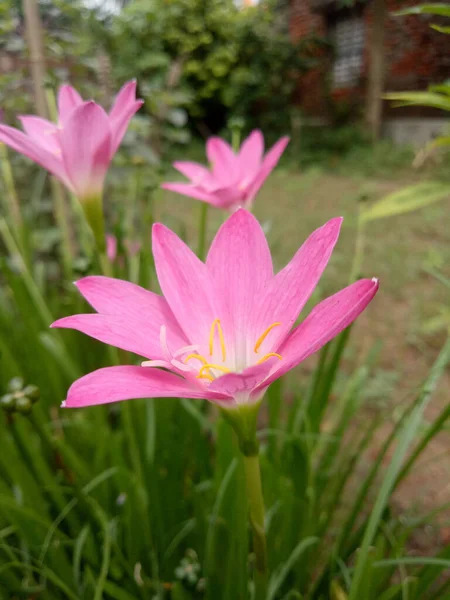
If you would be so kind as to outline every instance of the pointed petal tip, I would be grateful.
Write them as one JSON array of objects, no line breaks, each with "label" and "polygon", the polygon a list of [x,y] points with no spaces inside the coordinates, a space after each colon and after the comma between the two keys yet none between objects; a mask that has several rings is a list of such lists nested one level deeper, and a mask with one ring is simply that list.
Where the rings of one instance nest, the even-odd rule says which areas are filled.
[{"label": "pointed petal tip", "polygon": [[65,399],[63,402],[62,400],[60,407],[63,408],[67,408],[67,402]]},{"label": "pointed petal tip", "polygon": [[256,225],[261,226],[258,220],[250,211],[243,207],[238,207],[228,218],[223,224],[222,227],[228,223],[229,224],[239,223],[241,227]]},{"label": "pointed petal tip", "polygon": [[170,229],[161,223],[157,222],[159,223],[154,223],[152,227],[152,240],[157,242],[160,238],[168,233],[172,233]]}]

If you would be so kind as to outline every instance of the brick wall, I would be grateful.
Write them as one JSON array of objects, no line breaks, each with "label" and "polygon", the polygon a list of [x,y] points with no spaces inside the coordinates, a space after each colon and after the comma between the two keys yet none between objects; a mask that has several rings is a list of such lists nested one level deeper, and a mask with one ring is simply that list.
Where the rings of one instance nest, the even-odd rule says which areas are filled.
[{"label": "brick wall", "polygon": [[[417,15],[397,17],[391,14],[400,7],[398,0],[387,0],[388,13],[385,24],[386,90],[416,90],[425,89],[430,83],[439,83],[450,76],[450,37],[430,28],[429,24],[439,22],[439,17]],[[323,0],[318,7],[318,0],[291,0],[290,32],[293,39],[297,40],[312,33],[327,35],[329,26],[339,13],[333,10],[333,2]],[[299,101],[307,114],[316,115],[325,111],[327,106],[323,82],[324,70],[311,73],[299,82]],[[369,64],[368,49],[372,20],[372,4],[369,0],[360,9],[364,21],[366,38],[363,69],[358,84],[348,89],[333,89],[331,95],[338,101],[359,98],[363,101]],[[403,109],[412,114],[427,114],[426,109]],[[421,4],[421,0],[410,1],[409,5]],[[409,4],[402,2],[402,8]]]},{"label": "brick wall", "polygon": [[[327,112],[326,99],[324,88],[326,74],[326,68],[322,67],[309,72],[300,78],[296,99],[298,103],[308,115],[320,116]],[[290,11],[290,33],[293,40],[297,41],[304,37],[311,35],[326,36],[326,21],[324,17],[321,13],[312,10],[309,0],[291,0]]]}]

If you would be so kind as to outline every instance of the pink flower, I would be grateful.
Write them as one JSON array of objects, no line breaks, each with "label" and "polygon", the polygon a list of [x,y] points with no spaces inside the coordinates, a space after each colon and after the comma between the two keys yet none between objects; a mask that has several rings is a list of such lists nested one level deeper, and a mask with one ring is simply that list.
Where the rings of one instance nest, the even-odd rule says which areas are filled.
[{"label": "pink flower", "polygon": [[242,209],[235,212],[223,225],[214,239],[205,264],[170,230],[158,223],[153,227],[153,251],[158,278],[164,297],[125,281],[99,276],[86,277],[75,285],[98,313],[70,316],[56,321],[52,327],[76,329],[96,339],[134,353],[147,359],[138,366],[116,366],[99,369],[77,380],[69,390],[64,406],[79,407],[114,402],[133,398],[172,397],[203,398],[228,409],[257,404],[270,384],[318,350],[355,320],[373,298],[378,288],[377,279],[361,279],[318,304],[298,326],[293,326],[324,271],[338,237],[342,219],[336,217],[314,232],[297,252],[289,264],[277,274],[273,274],[271,255],[263,232],[258,222],[250,213]]},{"label": "pink flower", "polygon": [[[106,250],[107,256],[110,262],[115,262],[117,257],[117,238],[111,234],[106,234]],[[134,241],[124,240],[124,245],[128,255],[131,257],[136,255],[140,251],[141,245],[139,241]]]},{"label": "pink flower", "polygon": [[233,211],[240,207],[251,208],[254,198],[268,176],[275,167],[289,141],[288,137],[281,138],[263,157],[264,149],[264,140],[261,131],[255,129],[243,143],[239,152],[235,154],[229,144],[217,136],[209,139],[206,145],[206,151],[211,170],[199,164],[192,162],[176,162],[172,165],[190,180],[190,183],[164,183],[161,188],[170,190],[206,202],[218,208]]},{"label": "pink flower", "polygon": [[25,133],[5,125],[0,125],[0,141],[26,156],[46,169],[55,176],[71,191],[81,199],[95,197],[101,195],[108,167],[124,136],[130,120],[144,102],[135,98],[136,82],[130,81],[122,87],[117,96],[109,115],[99,105],[92,101],[84,102],[76,90],[69,85],[65,85],[60,88],[58,96],[58,125],[36,116],[26,115],[19,117]]}]

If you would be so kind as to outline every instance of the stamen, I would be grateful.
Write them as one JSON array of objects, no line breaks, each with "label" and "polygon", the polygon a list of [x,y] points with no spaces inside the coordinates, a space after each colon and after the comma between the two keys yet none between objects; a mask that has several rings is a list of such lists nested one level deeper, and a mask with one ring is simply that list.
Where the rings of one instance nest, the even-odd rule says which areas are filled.
[{"label": "stamen", "polygon": [[184,360],[184,361],[186,364],[189,360],[194,358],[198,360],[204,364],[205,365],[207,364],[208,360],[201,355],[193,353],[194,354],[189,354]]},{"label": "stamen", "polygon": [[277,326],[279,326],[282,324],[279,322],[275,322],[270,325],[258,339],[254,347],[254,352],[257,353],[260,347],[272,329]]},{"label": "stamen", "polygon": [[201,368],[199,372],[199,376],[203,375],[204,371],[207,370],[212,369],[216,369],[223,372],[224,373],[230,373],[230,369],[227,368],[220,365],[209,363],[208,363],[201,367]]},{"label": "stamen", "polygon": [[260,364],[264,362],[270,358],[271,357],[276,357],[280,360],[282,360],[282,356],[280,354],[276,353],[269,353],[265,355],[255,364]]},{"label": "stamen", "polygon": [[160,360],[149,360],[141,362],[141,367],[155,367],[170,368],[170,363]]},{"label": "stamen", "polygon": [[210,332],[209,343],[209,348],[210,356],[214,355],[213,354],[214,348],[213,349],[214,343],[214,334],[217,325],[217,329],[219,336],[222,354],[222,359],[224,363],[226,359],[226,349],[224,339],[223,331],[221,326],[220,319],[215,319],[212,324]]},{"label": "stamen", "polygon": [[197,377],[195,378],[202,379],[207,379],[211,381],[214,381],[214,377],[211,375],[205,373],[205,374],[195,376]]},{"label": "stamen", "polygon": [[169,350],[167,342],[167,329],[165,325],[160,326],[160,345],[164,356],[168,362],[171,362],[172,358],[172,356]]},{"label": "stamen", "polygon": [[196,345],[190,345],[181,348],[175,352],[173,354],[173,358],[177,358],[183,355],[183,354],[187,354],[191,352],[198,352],[200,346]]}]

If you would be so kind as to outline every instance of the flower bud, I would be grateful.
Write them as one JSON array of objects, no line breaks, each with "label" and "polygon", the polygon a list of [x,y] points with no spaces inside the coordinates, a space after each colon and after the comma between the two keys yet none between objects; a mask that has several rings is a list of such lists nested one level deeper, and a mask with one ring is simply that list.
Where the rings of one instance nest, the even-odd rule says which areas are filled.
[{"label": "flower bud", "polygon": [[39,388],[35,385],[27,385],[23,390],[23,396],[27,397],[33,404],[39,400],[40,396],[40,392]]},{"label": "flower bud", "polygon": [[20,377],[13,377],[9,382],[7,388],[9,392],[13,393],[21,391],[23,389],[24,383],[23,379]]},{"label": "flower bud", "polygon": [[32,404],[28,397],[22,396],[21,397],[15,399],[15,410],[19,413],[24,414],[28,414],[30,413],[32,408]]},{"label": "flower bud", "polygon": [[3,410],[10,413],[14,412],[16,407],[16,399],[14,394],[10,393],[3,395],[0,399],[0,405]]}]

